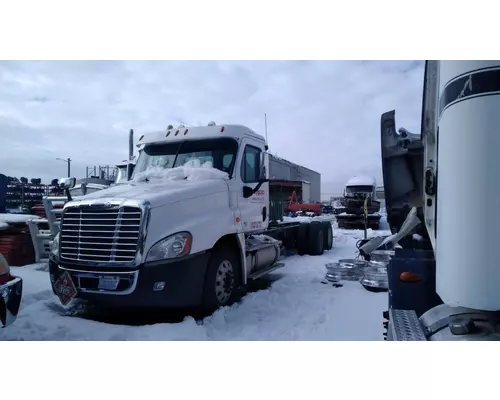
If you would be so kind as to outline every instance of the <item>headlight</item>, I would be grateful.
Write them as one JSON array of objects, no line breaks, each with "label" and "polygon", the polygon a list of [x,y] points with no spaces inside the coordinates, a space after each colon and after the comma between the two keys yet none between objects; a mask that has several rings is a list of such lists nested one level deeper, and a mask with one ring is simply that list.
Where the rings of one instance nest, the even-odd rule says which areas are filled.
[{"label": "headlight", "polygon": [[60,234],[58,233],[54,238],[52,242],[51,243],[50,248],[51,252],[54,256],[58,256],[59,252],[59,240]]},{"label": "headlight", "polygon": [[192,237],[190,233],[186,232],[180,232],[161,240],[151,247],[146,258],[146,262],[175,258],[188,255],[191,249]]}]

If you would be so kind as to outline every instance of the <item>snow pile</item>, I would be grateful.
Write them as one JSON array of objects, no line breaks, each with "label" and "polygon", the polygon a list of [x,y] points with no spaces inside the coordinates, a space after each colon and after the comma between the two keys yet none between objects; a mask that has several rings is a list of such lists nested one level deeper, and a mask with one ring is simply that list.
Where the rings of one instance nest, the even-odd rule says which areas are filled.
[{"label": "snow pile", "polygon": [[28,220],[33,219],[37,219],[41,218],[35,215],[27,214],[0,214],[0,222],[2,222],[6,224],[27,223]]},{"label": "snow pile", "polygon": [[198,159],[193,159],[181,166],[169,169],[157,166],[148,168],[147,170],[136,174],[133,180],[136,181],[142,181],[154,179],[179,180],[187,180],[192,181],[196,180],[219,179],[228,179],[228,174],[213,167],[213,164],[209,161],[203,163]]},{"label": "snow pile", "polygon": [[335,216],[331,215],[321,215],[313,217],[305,216],[299,216],[293,217],[285,216],[283,217],[283,221],[280,223],[287,223],[294,222],[309,223],[315,221],[335,221]]},{"label": "snow pile", "polygon": [[8,228],[9,226],[9,224],[5,222],[0,220],[0,230],[3,230]]}]

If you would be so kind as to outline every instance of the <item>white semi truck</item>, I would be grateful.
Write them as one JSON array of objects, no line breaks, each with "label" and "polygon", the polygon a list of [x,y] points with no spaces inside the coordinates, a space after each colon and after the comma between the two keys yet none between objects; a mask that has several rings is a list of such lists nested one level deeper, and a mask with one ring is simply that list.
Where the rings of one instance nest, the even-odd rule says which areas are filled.
[{"label": "white semi truck", "polygon": [[403,239],[389,264],[389,311],[384,313],[387,340],[500,340],[500,272],[497,240],[497,229],[500,223],[498,172],[500,168],[498,128],[500,124],[500,61],[426,61],[421,127],[421,133],[413,134],[404,129],[396,133],[394,111],[382,115],[381,128],[384,186],[389,225],[397,231],[411,208],[416,209],[421,222],[420,231]]},{"label": "white semi truck", "polygon": [[[378,229],[381,217],[379,213],[380,209],[380,201],[377,200],[377,186],[375,178],[368,176],[356,176],[349,179],[344,189],[342,202],[342,212],[338,213],[336,217],[339,228],[358,228],[366,226],[367,228]],[[365,202],[365,198],[367,198],[367,213],[365,222],[365,212],[364,208]]]},{"label": "white semi truck", "polygon": [[[282,266],[280,259],[282,248],[295,249],[301,254],[319,255],[333,246],[331,221],[318,220],[307,223],[269,221],[269,190],[267,145],[263,137],[245,126],[208,124],[208,126],[169,128],[163,131],[142,135],[138,142],[139,154],[131,180],[121,182],[111,187],[65,203],[59,233],[52,243],[49,265],[53,290],[64,305],[75,296],[105,306],[134,307],[199,308],[209,312],[234,301],[249,280],[258,278]],[[68,190],[74,183],[74,178],[61,181]]]}]

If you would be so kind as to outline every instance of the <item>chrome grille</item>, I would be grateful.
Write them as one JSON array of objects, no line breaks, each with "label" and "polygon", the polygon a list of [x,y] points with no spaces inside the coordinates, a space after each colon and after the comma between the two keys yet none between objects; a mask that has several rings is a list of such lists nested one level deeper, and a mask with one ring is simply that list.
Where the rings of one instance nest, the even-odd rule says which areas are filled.
[{"label": "chrome grille", "polygon": [[60,249],[60,257],[65,260],[101,263],[106,262],[129,262],[134,260],[137,252],[141,221],[141,209],[133,207],[118,207],[114,208],[91,206],[71,207],[64,210],[61,222]]}]

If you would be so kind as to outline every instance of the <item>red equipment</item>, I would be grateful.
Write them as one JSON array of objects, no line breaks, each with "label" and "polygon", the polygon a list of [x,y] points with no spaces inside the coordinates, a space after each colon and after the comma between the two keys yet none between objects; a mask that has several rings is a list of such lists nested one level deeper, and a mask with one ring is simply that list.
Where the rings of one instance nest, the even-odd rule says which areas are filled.
[{"label": "red equipment", "polygon": [[302,211],[305,212],[309,211],[319,215],[320,213],[321,215],[321,205],[316,203],[300,203],[296,201],[292,202],[297,199],[296,191],[294,190],[291,195],[288,207],[288,210],[292,212]]}]

